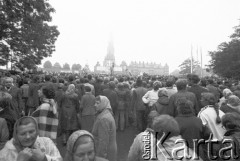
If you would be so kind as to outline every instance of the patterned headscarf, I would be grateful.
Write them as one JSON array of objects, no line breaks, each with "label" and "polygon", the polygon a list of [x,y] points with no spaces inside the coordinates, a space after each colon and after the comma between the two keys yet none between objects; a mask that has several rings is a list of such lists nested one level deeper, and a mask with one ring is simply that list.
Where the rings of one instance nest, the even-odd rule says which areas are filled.
[{"label": "patterned headscarf", "polygon": [[75,85],[74,84],[70,84],[68,87],[67,92],[66,90],[66,94],[69,94],[70,95],[74,93],[75,91]]},{"label": "patterned headscarf", "polygon": [[105,96],[100,95],[100,101],[101,101],[99,105],[99,109],[102,111],[105,109],[110,109],[111,110],[112,109],[110,103],[109,99]]},{"label": "patterned headscarf", "polygon": [[75,152],[73,152],[75,144],[80,137],[84,136],[88,136],[92,138],[94,144],[95,146],[94,139],[94,138],[92,134],[85,130],[77,130],[79,131],[75,131],[69,138],[67,144],[67,151],[65,155],[64,161],[73,161],[73,153]]},{"label": "patterned headscarf", "polygon": [[35,124],[36,128],[36,136],[37,134],[36,138],[37,140],[38,132],[38,124],[36,120],[36,119],[30,116],[24,116],[17,120],[14,126],[13,139],[13,143],[16,148],[18,152],[24,149],[26,147],[23,147],[17,136],[17,130],[20,125],[19,125],[22,120],[28,118],[32,119]]}]

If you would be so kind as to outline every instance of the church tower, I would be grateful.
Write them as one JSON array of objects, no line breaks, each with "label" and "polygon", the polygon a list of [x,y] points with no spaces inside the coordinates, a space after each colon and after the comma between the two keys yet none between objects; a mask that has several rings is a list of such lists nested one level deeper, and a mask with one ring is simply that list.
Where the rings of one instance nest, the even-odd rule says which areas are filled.
[{"label": "church tower", "polygon": [[103,64],[103,66],[108,67],[112,67],[114,65],[115,67],[115,60],[114,51],[113,40],[111,36],[109,43],[108,42],[107,55],[105,57]]}]

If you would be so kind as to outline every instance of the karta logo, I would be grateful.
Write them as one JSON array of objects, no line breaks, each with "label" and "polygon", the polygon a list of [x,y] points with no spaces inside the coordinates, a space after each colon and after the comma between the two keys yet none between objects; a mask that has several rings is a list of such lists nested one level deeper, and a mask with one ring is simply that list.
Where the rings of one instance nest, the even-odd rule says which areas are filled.
[{"label": "karta logo", "polygon": [[213,135],[211,134],[208,140],[200,139],[193,139],[191,145],[193,145],[193,148],[189,148],[189,143],[184,139],[183,139],[179,136],[171,136],[170,133],[164,133],[159,138],[159,134],[157,133],[154,134],[150,132],[144,132],[143,137],[144,149],[143,153],[144,152],[142,156],[144,160],[184,160],[182,159],[189,160],[200,160],[204,159],[199,157],[200,146],[203,145],[207,148],[207,157],[212,160],[222,159],[225,160],[238,159],[239,157],[239,145],[237,139],[227,138],[226,138],[221,141],[216,140],[218,139],[213,139]]}]

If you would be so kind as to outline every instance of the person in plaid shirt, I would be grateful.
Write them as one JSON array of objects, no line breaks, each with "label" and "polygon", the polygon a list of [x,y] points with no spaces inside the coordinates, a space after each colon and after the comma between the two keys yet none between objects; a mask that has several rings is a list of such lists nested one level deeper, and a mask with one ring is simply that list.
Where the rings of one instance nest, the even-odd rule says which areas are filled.
[{"label": "person in plaid shirt", "polygon": [[54,100],[55,95],[55,91],[53,87],[51,86],[43,86],[39,91],[39,95],[41,99],[42,104],[33,112],[32,116],[37,120],[39,129],[39,136],[43,137],[47,137],[53,140],[54,143],[56,143],[57,135],[58,124],[59,124],[57,109],[57,105]]}]

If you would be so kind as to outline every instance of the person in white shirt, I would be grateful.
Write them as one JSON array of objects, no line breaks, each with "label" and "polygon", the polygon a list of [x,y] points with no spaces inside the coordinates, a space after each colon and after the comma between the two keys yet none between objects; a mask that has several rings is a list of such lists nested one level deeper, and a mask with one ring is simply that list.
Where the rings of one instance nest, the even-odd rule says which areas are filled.
[{"label": "person in white shirt", "polygon": [[226,114],[220,110],[213,93],[205,92],[207,93],[202,93],[201,102],[204,107],[202,109],[199,113],[198,116],[202,121],[203,125],[206,125],[211,131],[213,135],[213,139],[218,139],[216,140],[221,141],[223,138],[224,134],[226,131],[223,127],[221,121],[222,116],[223,116]]},{"label": "person in white shirt", "polygon": [[153,104],[157,102],[158,98],[158,92],[160,87],[162,87],[162,83],[159,81],[155,81],[153,84],[153,89],[149,91],[142,97],[142,101],[146,104],[147,104],[149,109],[151,110],[151,108],[153,105]]}]

